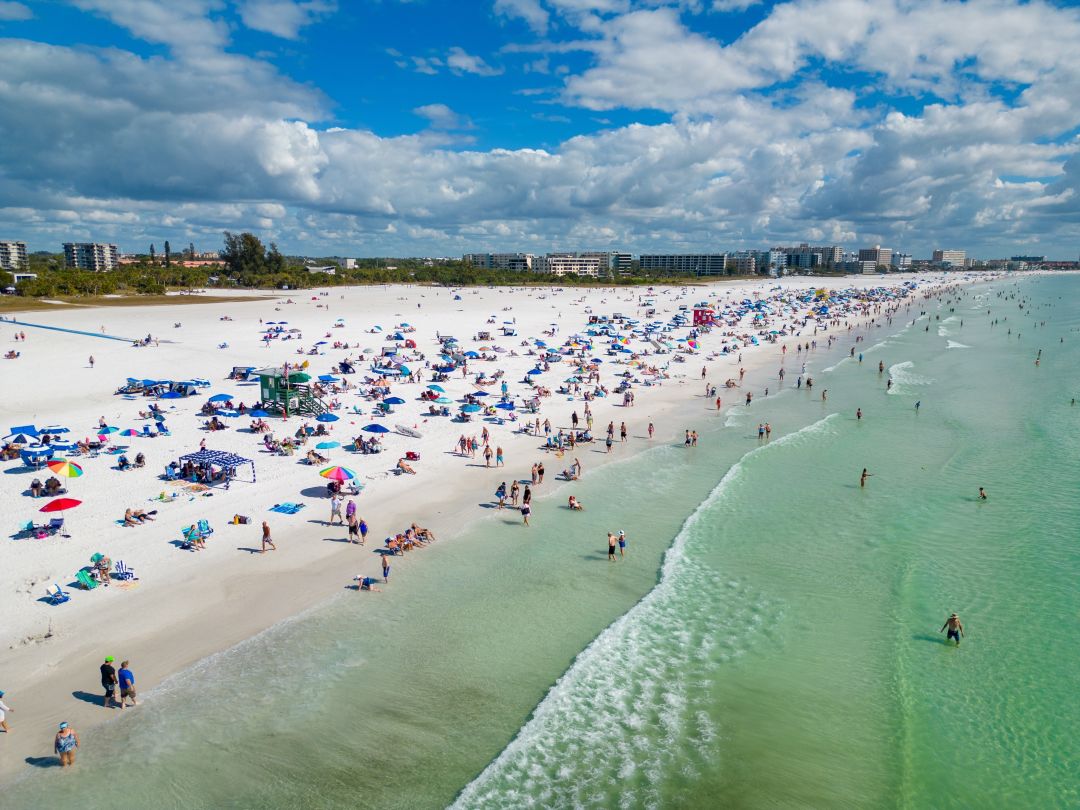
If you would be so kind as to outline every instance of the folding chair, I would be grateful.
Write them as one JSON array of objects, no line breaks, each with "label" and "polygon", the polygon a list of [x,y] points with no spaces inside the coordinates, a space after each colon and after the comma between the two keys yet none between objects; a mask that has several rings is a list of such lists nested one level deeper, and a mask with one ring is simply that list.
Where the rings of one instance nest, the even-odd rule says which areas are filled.
[{"label": "folding chair", "polygon": [[50,604],[57,605],[62,604],[70,600],[69,594],[61,589],[59,585],[54,583],[53,585],[46,588],[46,594],[50,601]]},{"label": "folding chair", "polygon": [[135,575],[134,570],[127,566],[125,564],[122,560],[118,560],[114,572],[117,579],[127,581],[137,579]]},{"label": "folding chair", "polygon": [[80,585],[87,590],[91,590],[98,587],[99,583],[95,579],[94,580],[86,570],[81,570],[76,573],[76,578]]}]

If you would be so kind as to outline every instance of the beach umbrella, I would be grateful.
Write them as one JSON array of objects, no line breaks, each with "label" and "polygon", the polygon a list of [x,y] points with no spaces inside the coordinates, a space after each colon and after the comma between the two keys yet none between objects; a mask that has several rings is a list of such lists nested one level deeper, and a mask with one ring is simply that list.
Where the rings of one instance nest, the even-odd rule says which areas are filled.
[{"label": "beach umbrella", "polygon": [[55,451],[52,447],[46,446],[24,447],[20,452],[20,456],[26,466],[36,466],[42,462],[52,457]]},{"label": "beach umbrella", "polygon": [[128,429],[121,431],[120,435],[129,437],[134,436],[138,436],[140,435],[139,431],[138,431],[133,428],[128,428]]},{"label": "beach umbrella", "polygon": [[43,513],[62,512],[81,505],[82,501],[76,499],[66,498],[58,498],[51,501],[38,510]]},{"label": "beach umbrella", "polygon": [[427,389],[441,393],[445,393],[445,389],[439,385],[435,384],[427,385]]},{"label": "beach umbrella", "polygon": [[528,375],[537,375],[543,373],[543,370],[538,367],[535,367],[527,372]]},{"label": "beach umbrella", "polygon": [[339,442],[335,441],[325,441],[317,444],[315,449],[331,449],[336,448],[341,446]]},{"label": "beach umbrella", "polygon": [[57,475],[70,478],[79,477],[83,474],[83,468],[78,464],[65,459],[56,459],[49,461],[47,465],[51,471]]},{"label": "beach umbrella", "polygon": [[327,345],[327,341],[319,341],[314,344],[315,345],[317,346],[322,345]]},{"label": "beach umbrella", "polygon": [[229,418],[232,418],[240,416],[239,412],[235,410],[220,410],[216,412],[216,416],[221,416]]},{"label": "beach umbrella", "polygon": [[397,370],[399,374],[403,376],[409,376],[412,372],[408,367],[404,365],[400,365]]},{"label": "beach umbrella", "polygon": [[323,382],[335,382],[339,381],[339,378],[332,375],[319,375],[318,379]]},{"label": "beach umbrella", "polygon": [[97,429],[99,434],[109,434],[114,433],[119,431],[119,428],[112,426],[105,426],[107,427]]},{"label": "beach umbrella", "polygon": [[485,397],[490,395],[486,392],[482,391],[477,391],[472,394],[473,397]]},{"label": "beach umbrella", "polygon": [[6,442],[15,445],[25,445],[36,444],[38,440],[36,436],[32,436],[24,433],[16,433],[4,438]]},{"label": "beach umbrella", "polygon": [[233,397],[230,395],[222,393],[223,394],[216,394],[210,397],[208,401],[211,402],[223,402],[231,400]]},{"label": "beach umbrella", "polygon": [[441,404],[445,405],[448,404],[452,404],[453,400],[445,396],[443,396],[436,399],[435,401],[437,404]]},{"label": "beach umbrella", "polygon": [[383,400],[384,403],[392,405],[398,405],[405,404],[405,400],[399,397],[393,396],[395,397],[390,397]]},{"label": "beach umbrella", "polygon": [[296,383],[303,383],[311,380],[311,376],[303,372],[295,372],[290,374],[288,378],[289,382]]},{"label": "beach umbrella", "polygon": [[338,481],[344,481],[356,478],[355,472],[348,468],[337,466],[333,466],[320,471],[321,476],[328,479]]},{"label": "beach umbrella", "polygon": [[339,417],[331,413],[324,413],[320,414],[316,417],[316,421],[326,423],[338,421]]},{"label": "beach umbrella", "polygon": [[481,411],[481,406],[474,404],[468,404],[461,407],[461,411],[465,413],[473,413]]},{"label": "beach umbrella", "polygon": [[49,427],[43,428],[38,432],[41,434],[57,435],[62,434],[69,433],[71,429],[61,426],[51,426]]},{"label": "beach umbrella", "polygon": [[389,429],[380,424],[369,424],[362,428],[363,431],[371,433],[381,434],[390,433]]},{"label": "beach umbrella", "polygon": [[479,358],[478,352],[470,350],[464,353],[465,356],[472,359]]},{"label": "beach umbrella", "polygon": [[500,402],[493,407],[503,410],[514,410],[515,408],[514,404],[509,402]]}]

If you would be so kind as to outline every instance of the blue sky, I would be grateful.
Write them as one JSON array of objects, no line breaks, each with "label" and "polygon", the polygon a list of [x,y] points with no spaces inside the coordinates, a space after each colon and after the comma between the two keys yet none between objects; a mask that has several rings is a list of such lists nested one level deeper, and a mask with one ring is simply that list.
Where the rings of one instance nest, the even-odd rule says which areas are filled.
[{"label": "blue sky", "polygon": [[985,258],[1026,252],[1072,257],[1078,253],[1080,74],[1069,51],[1080,32],[1080,14],[1071,5],[1009,0],[799,0],[775,4],[745,0],[415,0],[59,0],[31,3],[0,1],[0,238],[25,239],[33,249],[55,249],[68,239],[109,240],[132,252],[163,241],[216,249],[222,230],[251,230],[291,252],[313,255],[451,255],[484,250],[623,249],[631,252],[725,250],[809,241],[854,246],[881,243],[923,257],[936,247],[962,247]]}]

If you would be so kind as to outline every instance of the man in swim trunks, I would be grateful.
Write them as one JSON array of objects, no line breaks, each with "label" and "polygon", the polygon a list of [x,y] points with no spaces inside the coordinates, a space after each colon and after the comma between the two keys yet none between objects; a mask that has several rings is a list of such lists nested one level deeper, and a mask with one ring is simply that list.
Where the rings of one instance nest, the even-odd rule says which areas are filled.
[{"label": "man in swim trunks", "polygon": [[382,589],[379,589],[375,586],[373,577],[362,576],[358,575],[353,579],[358,582],[357,587],[358,592],[361,591],[373,591],[378,592]]},{"label": "man in swim trunks", "polygon": [[947,636],[947,640],[955,640],[956,646],[959,646],[961,638],[964,634],[963,626],[956,613],[952,613],[941,629],[942,631],[948,629]]},{"label": "man in swim trunks", "polygon": [[608,538],[608,557],[609,561],[617,561],[615,554],[616,544],[616,536],[609,532],[607,536]]}]

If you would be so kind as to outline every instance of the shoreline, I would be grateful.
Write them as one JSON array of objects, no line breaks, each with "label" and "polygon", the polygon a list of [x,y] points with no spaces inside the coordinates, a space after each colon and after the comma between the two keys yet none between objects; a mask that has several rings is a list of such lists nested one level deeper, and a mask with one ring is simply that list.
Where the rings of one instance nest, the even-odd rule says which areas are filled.
[{"label": "shoreline", "polygon": [[[0,777],[7,779],[22,766],[24,758],[40,754],[47,739],[33,737],[34,730],[68,718],[85,733],[116,716],[83,699],[75,706],[63,698],[94,685],[94,670],[105,647],[135,661],[141,693],[215,653],[223,652],[271,627],[320,606],[336,594],[346,565],[354,566],[355,550],[335,544],[324,546],[309,536],[324,527],[321,514],[305,510],[296,517],[270,516],[281,552],[261,559],[268,564],[254,571],[249,556],[232,554],[231,541],[251,542],[258,529],[218,524],[210,551],[181,558],[181,566],[165,565],[172,594],[153,602],[150,588],[120,593],[129,598],[102,600],[48,640],[10,649],[0,669],[8,696],[17,696],[16,735],[3,740],[7,754],[0,765]],[[385,524],[402,527],[414,520],[431,527],[444,543],[472,529],[486,514],[477,510],[476,493],[490,493],[500,478],[510,479],[505,471],[493,468],[475,476],[461,476],[448,466],[460,457],[441,458],[440,470],[428,470],[412,484],[430,481],[428,474],[441,474],[439,487],[425,486],[426,504],[417,510],[414,486],[378,498],[379,527],[372,534],[374,549]],[[694,390],[694,360],[686,362],[683,377],[666,381],[654,403],[651,395],[629,415],[655,419],[659,434],[652,444],[637,442],[587,466],[628,459],[667,438],[680,439],[684,424],[671,424],[677,416],[699,410],[702,416],[715,414]],[[527,471],[528,454],[537,460],[537,437],[516,434],[506,441],[508,466],[516,475]],[[758,392],[768,383],[760,376],[767,363],[776,361],[767,344],[745,357],[749,387]],[[373,493],[366,491],[357,499],[360,514],[370,511]],[[213,555],[213,577],[201,576],[197,565],[211,565],[205,555]],[[296,477],[271,482],[294,494]],[[95,627],[112,626],[113,637],[104,643]],[[541,505],[559,482],[535,496]],[[376,555],[365,553],[366,568],[374,568]],[[713,364],[714,370],[726,360],[737,369],[738,361],[723,357]],[[541,413],[561,425],[561,414]],[[49,649],[50,664],[41,660],[43,650]],[[867,332],[865,326],[840,336]],[[318,498],[314,508],[325,507],[325,499]],[[905,327],[898,323],[885,337]]]}]

